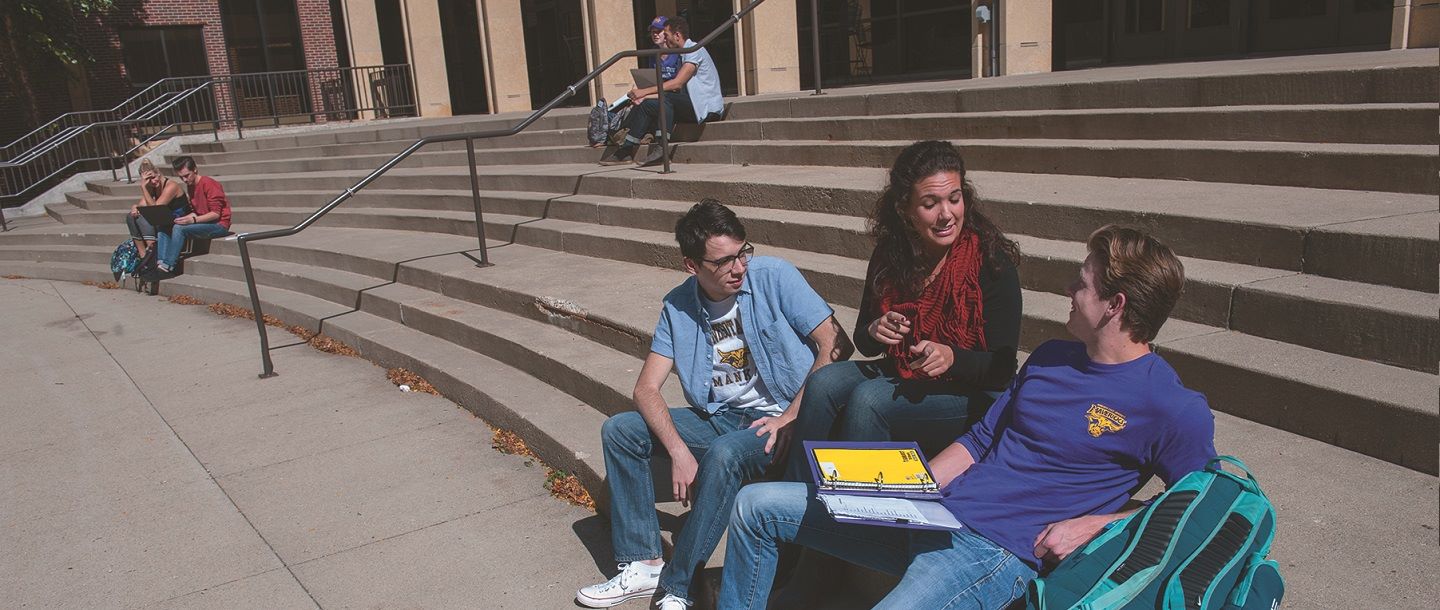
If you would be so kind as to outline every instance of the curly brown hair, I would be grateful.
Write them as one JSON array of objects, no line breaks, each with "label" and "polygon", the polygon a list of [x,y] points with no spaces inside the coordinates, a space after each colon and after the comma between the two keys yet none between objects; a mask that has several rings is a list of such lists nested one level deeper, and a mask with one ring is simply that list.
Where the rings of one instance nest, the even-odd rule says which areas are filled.
[{"label": "curly brown hair", "polygon": [[961,178],[965,206],[963,225],[977,234],[986,264],[997,270],[1020,262],[1019,248],[983,213],[974,185],[967,176],[964,161],[957,149],[949,142],[932,140],[913,143],[901,151],[889,172],[887,184],[880,194],[868,219],[869,232],[875,243],[874,258],[877,266],[874,284],[871,288],[876,297],[893,286],[907,298],[916,296],[923,287],[923,282],[931,270],[923,259],[919,237],[906,216],[912,190],[917,182],[941,172],[956,172]]}]

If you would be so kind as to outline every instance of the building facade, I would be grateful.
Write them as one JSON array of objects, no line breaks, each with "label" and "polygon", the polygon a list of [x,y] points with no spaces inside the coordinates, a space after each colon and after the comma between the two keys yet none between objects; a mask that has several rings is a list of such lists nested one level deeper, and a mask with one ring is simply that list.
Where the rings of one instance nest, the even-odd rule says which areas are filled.
[{"label": "building facade", "polygon": [[[685,15],[697,41],[744,6],[746,0],[115,0],[113,9],[80,21],[78,35],[94,61],[67,71],[57,70],[30,84],[42,121],[67,111],[108,108],[156,80],[176,76],[209,76],[390,65],[405,74],[307,82],[288,95],[236,93],[216,103],[239,115],[314,113],[348,105],[331,97],[403,97],[407,115],[438,116],[526,111],[543,105],[618,51],[650,47],[646,26],[654,15]],[[1440,41],[1440,0],[818,0],[820,74],[826,87],[906,81],[982,77],[1124,64],[1190,61],[1226,57],[1437,46]],[[811,0],[766,0],[733,29],[710,44],[726,95],[775,94],[814,86]],[[579,106],[618,98],[631,88],[632,59],[618,63],[565,103]],[[0,132],[6,142],[30,127],[11,121]],[[346,114],[349,119],[394,115],[376,111]]]}]

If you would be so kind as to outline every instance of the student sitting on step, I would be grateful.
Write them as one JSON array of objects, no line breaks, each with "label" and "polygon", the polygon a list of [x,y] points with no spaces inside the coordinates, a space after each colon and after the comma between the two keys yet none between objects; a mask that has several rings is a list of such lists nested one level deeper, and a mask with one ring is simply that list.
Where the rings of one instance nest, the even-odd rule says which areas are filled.
[{"label": "student sitting on step", "polygon": [[179,213],[188,213],[189,207],[186,191],[181,182],[167,179],[159,174],[153,163],[148,159],[143,159],[140,165],[141,198],[127,213],[125,221],[137,250],[137,257],[143,260],[156,240],[156,228],[141,215],[139,208],[154,205],[167,206]]},{"label": "student sitting on step", "polygon": [[[795,440],[916,441],[928,455],[935,455],[980,418],[1014,375],[1021,316],[1021,291],[1016,266],[1019,250],[982,212],[959,151],[948,142],[926,141],[910,145],[899,154],[869,219],[874,244],[853,337],[859,352],[877,360],[836,362],[816,372],[807,382],[807,391],[795,427]],[[802,451],[791,453],[785,479],[808,482],[811,472]]]},{"label": "student sitting on step", "polygon": [[[710,198],[692,207],[675,225],[684,269],[692,276],[665,296],[651,346],[634,391],[635,410],[607,419],[601,431],[611,507],[612,543],[620,573],[608,582],[582,588],[576,602],[592,608],[610,607],[631,599],[651,597],[659,587],[667,593],[660,603],[661,610],[681,610],[693,600],[691,586],[698,567],[710,558],[728,522],[735,493],[745,481],[757,478],[784,453],[807,374],[831,362],[848,358],[852,349],[830,306],[812,289],[794,266],[780,258],[752,257],[754,249],[734,212]],[[675,498],[693,508],[683,528],[675,535],[672,561],[664,564],[650,466],[656,453],[668,454]],[[689,406],[671,408],[662,398],[661,387],[674,368]]]},{"label": "student sitting on step", "polygon": [[740,490],[730,526],[720,600],[721,609],[765,608],[780,544],[791,542],[902,578],[876,609],[1002,609],[1023,595],[1029,581],[1091,539],[1109,523],[1128,514],[1117,512],[1153,474],[1170,486],[1214,457],[1214,420],[1204,396],[1184,387],[1173,369],[1149,347],[1180,295],[1184,268],[1167,246],[1137,230],[1107,226],[1092,234],[1079,276],[1067,290],[1072,304],[1066,328],[1079,342],[1050,341],[1037,348],[985,418],[930,462],[946,506],[965,527],[957,531],[915,530],[885,526],[836,523],[817,498],[814,486],[799,482],[759,483]]},{"label": "student sitting on step", "polygon": [[[719,119],[725,110],[718,71],[707,49],[701,49],[681,55],[682,64],[675,77],[661,84],[666,92],[664,99],[666,123],[663,127],[667,134],[672,132],[676,121],[700,123]],[[636,106],[626,119],[627,137],[616,152],[601,162],[602,166],[634,163],[649,165],[660,161],[664,151],[658,146],[651,146],[651,154],[644,158],[636,159],[636,151],[643,136],[658,130],[659,100],[652,97],[658,92],[656,87],[632,89],[627,95]],[[683,17],[668,17],[664,25],[664,45],[670,48],[686,48],[696,46],[689,38],[688,22]]]},{"label": "student sitting on step", "polygon": [[157,236],[157,273],[153,279],[163,279],[174,276],[179,257],[187,237],[200,238],[213,238],[228,234],[231,221],[231,206],[220,184],[212,178],[198,174],[194,160],[189,156],[180,156],[173,161],[172,166],[188,189],[188,197],[194,211],[176,219],[171,232],[160,232]]}]

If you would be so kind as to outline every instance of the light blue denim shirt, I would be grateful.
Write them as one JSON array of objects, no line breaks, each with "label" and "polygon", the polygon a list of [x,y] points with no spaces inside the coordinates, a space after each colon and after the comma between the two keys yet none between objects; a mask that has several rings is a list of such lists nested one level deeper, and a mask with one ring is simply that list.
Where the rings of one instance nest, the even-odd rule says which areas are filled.
[{"label": "light blue denim shirt", "polygon": [[[702,48],[693,52],[682,55],[682,62],[696,64],[696,72],[687,83],[685,87],[698,122],[703,123],[710,114],[721,115],[725,109],[720,79],[717,68],[707,49]],[[687,48],[696,46],[692,40],[686,40],[683,46]]]},{"label": "light blue denim shirt", "polygon": [[[833,314],[832,308],[813,290],[795,267],[787,261],[771,257],[756,257],[750,262],[737,299],[748,347],[760,376],[782,409],[787,409],[803,385],[816,357],[807,335]],[[692,276],[665,296],[651,347],[651,352],[673,359],[686,400],[693,407],[714,413],[726,408],[726,403],[710,402],[713,359],[708,313],[702,303],[697,279]]]}]

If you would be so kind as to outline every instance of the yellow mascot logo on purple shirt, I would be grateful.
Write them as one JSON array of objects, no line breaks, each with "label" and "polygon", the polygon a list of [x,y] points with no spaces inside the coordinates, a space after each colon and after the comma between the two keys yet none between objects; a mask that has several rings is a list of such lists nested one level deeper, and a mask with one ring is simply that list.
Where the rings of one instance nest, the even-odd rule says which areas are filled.
[{"label": "yellow mascot logo on purple shirt", "polygon": [[1087,412],[1088,432],[1093,437],[1099,437],[1106,432],[1117,432],[1125,428],[1126,420],[1124,416],[1113,409],[1097,403],[1093,403]]}]

